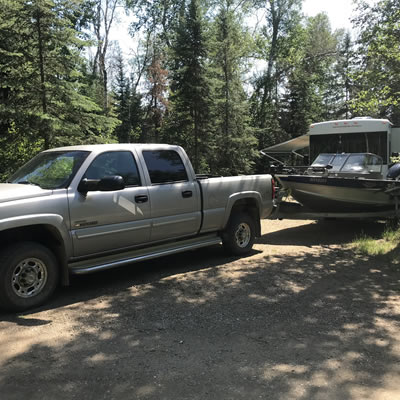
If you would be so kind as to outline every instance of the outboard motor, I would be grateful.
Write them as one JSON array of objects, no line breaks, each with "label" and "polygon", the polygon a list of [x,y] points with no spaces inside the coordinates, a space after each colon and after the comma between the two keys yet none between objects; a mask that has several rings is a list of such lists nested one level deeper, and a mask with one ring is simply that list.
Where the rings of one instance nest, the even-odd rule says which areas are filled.
[{"label": "outboard motor", "polygon": [[397,163],[395,164],[389,168],[387,175],[387,179],[395,180],[399,180],[400,178],[400,163]]}]

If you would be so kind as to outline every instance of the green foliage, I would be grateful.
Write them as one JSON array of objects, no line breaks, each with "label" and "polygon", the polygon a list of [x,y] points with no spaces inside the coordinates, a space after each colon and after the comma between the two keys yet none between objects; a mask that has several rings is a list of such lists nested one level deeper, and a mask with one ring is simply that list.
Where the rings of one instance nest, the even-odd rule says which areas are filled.
[{"label": "green foliage", "polygon": [[14,122],[12,121],[7,129],[0,137],[0,182],[4,182],[8,177],[12,173],[20,166],[25,163],[43,148],[42,140],[36,138],[23,131],[19,131]]},{"label": "green foliage", "polygon": [[287,65],[287,84],[283,104],[282,123],[285,130],[295,135],[305,134],[311,122],[329,119],[330,115],[335,113],[330,110],[334,107],[331,97],[338,89],[332,86],[333,78],[333,69],[337,55],[338,42],[336,37],[331,31],[328,18],[324,13],[308,19],[305,28],[297,28],[297,44],[292,49],[291,59]]},{"label": "green foliage", "polygon": [[174,34],[177,30],[179,25],[179,17],[185,7],[185,0],[155,0],[151,1],[145,0],[125,0],[127,7],[132,11],[135,16],[135,20],[131,25],[130,30],[133,35],[141,31],[144,31],[151,34],[152,38],[157,37],[162,41],[162,43],[170,47],[172,43]]},{"label": "green foliage", "polygon": [[[248,52],[251,47],[251,41],[247,31],[242,28],[243,18],[238,11],[238,1],[226,0],[220,3],[219,11],[214,23],[212,49],[211,55],[212,61],[209,67],[211,79],[212,103],[210,108],[213,134],[210,143],[212,150],[210,154],[209,164],[212,172],[218,174],[243,174],[251,172],[257,155],[257,140],[254,135],[254,130],[250,125],[250,113],[248,100],[243,87],[242,78],[247,71],[243,68],[243,60],[248,56]],[[223,154],[218,149],[224,149]]]},{"label": "green foliage", "polygon": [[141,96],[137,94],[132,84],[130,79],[126,77],[124,61],[121,53],[119,53],[117,57],[117,74],[115,82],[115,105],[117,117],[122,123],[114,130],[119,142],[125,143],[138,142],[142,124],[143,114],[141,106]]},{"label": "green foliage", "polygon": [[162,130],[164,126],[164,116],[166,112],[168,104],[167,94],[168,88],[167,80],[168,76],[168,72],[164,67],[164,57],[157,47],[157,43],[152,44],[152,53],[151,62],[147,69],[147,80],[145,97],[147,101],[147,106],[145,111],[143,129],[141,136],[141,140],[147,142],[158,142],[161,140]]},{"label": "green foliage", "polygon": [[364,1],[359,1],[359,15],[355,21],[356,25],[361,31],[359,42],[360,68],[354,73],[354,77],[357,91],[356,96],[352,103],[353,111],[359,115],[368,115],[376,117],[385,117],[390,119],[396,124],[400,123],[400,55],[398,50],[400,33],[400,0],[382,0],[372,5]]},{"label": "green foliage", "polygon": [[334,33],[337,40],[336,61],[332,65],[330,74],[327,75],[327,89],[325,99],[325,119],[338,119],[349,118],[352,116],[350,108],[350,100],[353,96],[354,90],[354,83],[352,77],[357,67],[356,53],[351,38],[350,33],[340,30]]},{"label": "green foliage", "polygon": [[[282,62],[288,54],[288,50],[294,38],[293,33],[297,31],[301,22],[300,16],[301,0],[283,0],[279,1],[269,0],[257,2],[266,14],[266,24],[262,27],[258,43],[260,44],[258,57],[265,62],[266,68],[256,78],[254,82],[254,92],[252,98],[252,112],[254,125],[263,130],[269,130],[272,115],[277,115],[279,111],[279,89],[285,75]],[[260,139],[260,148],[265,147],[265,142]]]},{"label": "green foliage", "polygon": [[[27,140],[34,149],[47,148],[67,144],[104,142],[112,139],[112,132],[118,123],[117,119],[102,115],[101,110],[92,99],[85,95],[85,83],[80,68],[84,61],[80,50],[85,46],[74,26],[80,13],[81,2],[77,0],[38,0],[34,2],[27,2],[20,0],[3,0],[0,12],[0,42],[2,46],[0,52],[0,140],[6,140],[11,131],[15,134],[21,135],[21,141]],[[3,154],[7,157],[8,149],[2,149]],[[19,165],[23,157],[16,162],[15,167]]]},{"label": "green foliage", "polygon": [[180,23],[172,46],[173,62],[171,69],[171,91],[169,103],[168,125],[163,136],[170,142],[183,145],[191,158],[196,171],[208,172],[209,134],[210,98],[210,85],[208,79],[206,63],[209,50],[205,34],[206,24],[203,11],[199,0],[191,0],[187,8],[181,16]]},{"label": "green foliage", "polygon": [[[134,59],[124,60],[120,51],[112,61],[106,59],[109,34],[101,30],[112,21],[118,0],[105,3],[99,0],[0,0],[0,175],[4,177],[41,149],[62,145],[117,141],[126,142],[169,142],[184,146],[198,171],[225,174],[248,173],[255,169],[264,173],[265,167],[255,151],[307,132],[309,123],[361,115],[390,118],[395,124],[400,124],[400,57],[398,52],[400,32],[400,0],[380,0],[373,5],[363,0],[356,0],[359,11],[354,24],[360,33],[357,43],[353,43],[349,34],[341,30],[333,32],[325,13],[308,19],[301,14],[302,0],[243,1],[239,0],[124,0],[133,17],[129,32],[141,43],[140,50]],[[93,34],[96,38],[96,55],[89,63],[86,49]],[[261,20],[254,26],[255,12]]]}]

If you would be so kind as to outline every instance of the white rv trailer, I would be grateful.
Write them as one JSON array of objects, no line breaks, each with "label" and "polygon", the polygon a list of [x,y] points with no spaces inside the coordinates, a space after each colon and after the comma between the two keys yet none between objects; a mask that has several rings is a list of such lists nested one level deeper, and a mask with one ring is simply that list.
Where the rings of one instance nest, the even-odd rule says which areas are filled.
[{"label": "white rv trailer", "polygon": [[376,119],[365,117],[348,120],[342,120],[328,121],[311,124],[307,134],[262,150],[262,153],[270,156],[289,153],[298,154],[297,152],[302,149],[309,148],[309,158],[310,162],[314,161],[317,156],[321,153],[358,153],[365,152],[377,154],[383,158],[383,168],[382,172],[385,177],[392,154],[400,153],[400,127],[394,127],[392,123],[385,119]]},{"label": "white rv trailer", "polygon": [[[261,153],[276,161],[280,162],[279,155],[295,154],[304,158],[304,149],[308,149],[310,165],[320,153],[373,153],[381,156],[383,161],[382,174],[385,178],[391,161],[391,156],[400,154],[400,127],[396,127],[386,119],[375,119],[366,117],[347,120],[328,121],[311,124],[308,133],[285,142],[263,149]],[[400,192],[392,192],[395,199],[395,205],[393,210],[373,212],[348,212],[340,213],[314,212],[304,211],[305,207],[295,203],[288,203],[282,200],[287,195],[283,192],[279,193],[275,202],[276,212],[269,218],[274,219],[310,219],[333,218],[383,218],[400,217]]]}]

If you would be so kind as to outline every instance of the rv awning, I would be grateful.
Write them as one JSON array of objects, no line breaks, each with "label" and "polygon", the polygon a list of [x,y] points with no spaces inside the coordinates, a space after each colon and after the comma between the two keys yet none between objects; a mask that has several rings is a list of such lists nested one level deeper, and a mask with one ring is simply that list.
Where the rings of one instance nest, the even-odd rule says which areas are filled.
[{"label": "rv awning", "polygon": [[310,138],[309,135],[304,135],[300,136],[285,142],[271,146],[262,150],[263,153],[290,153],[304,148],[309,147],[310,142]]}]

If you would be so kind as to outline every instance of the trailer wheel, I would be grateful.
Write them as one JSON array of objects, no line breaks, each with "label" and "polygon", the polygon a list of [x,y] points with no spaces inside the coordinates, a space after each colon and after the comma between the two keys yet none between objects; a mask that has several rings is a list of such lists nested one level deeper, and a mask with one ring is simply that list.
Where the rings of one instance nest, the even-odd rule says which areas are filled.
[{"label": "trailer wheel", "polygon": [[223,245],[226,251],[230,254],[239,256],[247,254],[250,252],[253,246],[255,238],[255,224],[253,218],[249,215],[243,212],[241,212],[232,215],[222,236]]},{"label": "trailer wheel", "polygon": [[0,253],[0,306],[5,309],[13,311],[22,311],[39,305],[46,301],[54,291],[58,283],[59,276],[59,272],[54,254],[49,249],[38,243],[30,242],[21,242],[9,247]]}]

